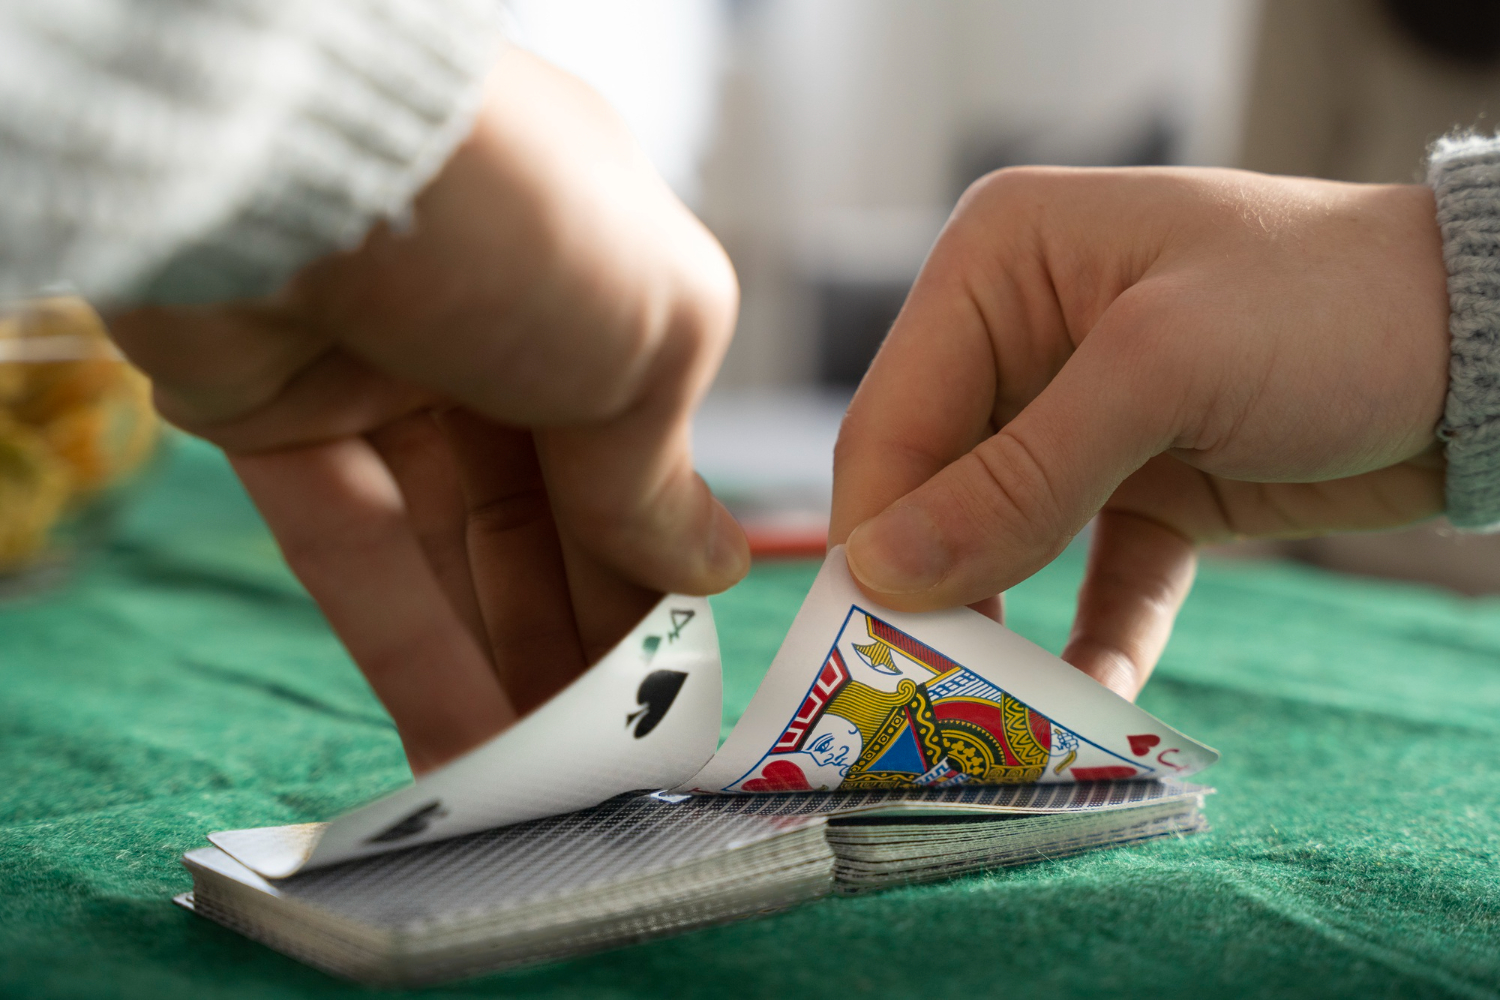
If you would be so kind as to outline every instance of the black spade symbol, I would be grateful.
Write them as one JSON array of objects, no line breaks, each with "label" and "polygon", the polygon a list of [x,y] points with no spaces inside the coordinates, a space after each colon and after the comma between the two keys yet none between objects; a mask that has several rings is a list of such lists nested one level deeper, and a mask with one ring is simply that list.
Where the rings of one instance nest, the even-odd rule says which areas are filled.
[{"label": "black spade symbol", "polygon": [[422,833],[431,825],[432,821],[447,815],[441,808],[441,800],[436,800],[419,808],[383,831],[368,838],[365,843],[386,843],[408,838]]},{"label": "black spade symbol", "polygon": [[627,715],[627,726],[639,719],[635,726],[633,734],[636,739],[642,738],[651,732],[663,718],[673,703],[688,675],[684,672],[669,670],[657,670],[647,675],[638,688],[637,699],[640,704],[637,710]]}]

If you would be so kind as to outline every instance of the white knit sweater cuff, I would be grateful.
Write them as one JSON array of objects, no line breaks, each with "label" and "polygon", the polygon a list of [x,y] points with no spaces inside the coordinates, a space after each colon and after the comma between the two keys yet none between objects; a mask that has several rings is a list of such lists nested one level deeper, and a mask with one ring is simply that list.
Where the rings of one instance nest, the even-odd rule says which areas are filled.
[{"label": "white knit sweater cuff", "polygon": [[1445,441],[1448,464],[1446,487],[1447,517],[1457,528],[1482,531],[1500,529],[1500,139],[1469,135],[1444,138],[1432,146],[1427,179],[1435,194],[1445,260],[1449,276],[1451,357],[1449,390],[1438,436]]},{"label": "white knit sweater cuff", "polygon": [[355,245],[377,219],[400,219],[415,194],[432,178],[469,131],[481,100],[484,80],[502,45],[502,12],[496,0],[365,0],[355,3],[326,1],[308,5],[316,82],[279,130],[257,184],[223,222],[179,248],[125,297],[180,302],[218,300],[259,295],[275,290],[297,267],[326,252]]}]

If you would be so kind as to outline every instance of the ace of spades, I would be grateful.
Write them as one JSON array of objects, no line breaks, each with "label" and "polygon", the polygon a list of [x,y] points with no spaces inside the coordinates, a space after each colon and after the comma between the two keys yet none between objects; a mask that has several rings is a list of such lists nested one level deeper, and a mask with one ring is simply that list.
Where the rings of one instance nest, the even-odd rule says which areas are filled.
[{"label": "ace of spades", "polygon": [[669,594],[609,653],[559,694],[499,736],[409,786],[327,823],[210,834],[210,841],[257,873],[271,878],[399,848],[593,806],[625,791],[657,789],[718,794],[952,787],[959,784],[1032,783],[1185,777],[1213,763],[1218,753],[1163,723],[1044,650],[969,608],[921,614],[896,613],[869,603],[850,578],[841,546],[832,550],[745,714],[716,753],[722,705],[721,663],[711,610],[706,599]]}]

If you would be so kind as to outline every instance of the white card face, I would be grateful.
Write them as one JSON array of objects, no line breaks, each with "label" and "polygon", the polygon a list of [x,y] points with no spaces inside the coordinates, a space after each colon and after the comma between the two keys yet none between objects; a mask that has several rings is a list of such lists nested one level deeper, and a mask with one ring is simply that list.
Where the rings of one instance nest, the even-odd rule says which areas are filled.
[{"label": "white card face", "polygon": [[401,790],[318,827],[308,824],[305,837],[254,837],[251,830],[210,835],[210,839],[259,874],[278,879],[305,867],[316,867],[432,841],[589,807],[626,791],[676,786],[698,771],[717,746],[722,708],[722,682],[717,635],[707,599],[670,595],[662,600],[611,652],[557,695],[499,736]]},{"label": "white card face", "polygon": [[832,549],[780,650],[739,724],[704,769],[676,790],[710,792],[772,792],[953,786],[965,783],[1004,784],[1186,777],[1212,764],[1218,754],[1168,726],[1053,655],[969,608],[910,615],[872,605],[853,583],[841,546]]},{"label": "white card face", "polygon": [[215,833],[209,839],[253,871],[270,878],[436,840],[586,808],[627,791],[670,788],[680,792],[733,793],[938,788],[970,784],[1025,784],[1186,777],[1212,764],[1219,754],[1163,723],[1046,651],[969,608],[915,615],[890,611],[868,602],[849,576],[842,547],[832,550],[744,716],[715,755],[722,705],[720,654],[712,614],[705,598],[665,597],[613,651],[559,694],[503,734],[398,792],[324,824]]}]

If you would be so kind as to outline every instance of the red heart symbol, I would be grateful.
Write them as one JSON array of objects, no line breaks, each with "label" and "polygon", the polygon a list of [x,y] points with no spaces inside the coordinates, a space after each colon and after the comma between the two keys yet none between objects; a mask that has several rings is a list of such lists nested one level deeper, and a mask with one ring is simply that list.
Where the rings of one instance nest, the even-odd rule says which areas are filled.
[{"label": "red heart symbol", "polygon": [[811,787],[801,769],[794,763],[784,760],[775,760],[765,765],[761,772],[761,776],[744,782],[741,786],[742,790],[754,792],[773,792],[812,791]]},{"label": "red heart symbol", "polygon": [[1141,735],[1132,735],[1127,737],[1131,750],[1135,755],[1140,756],[1147,754],[1151,749],[1160,743],[1160,737],[1154,734],[1143,734]]}]

